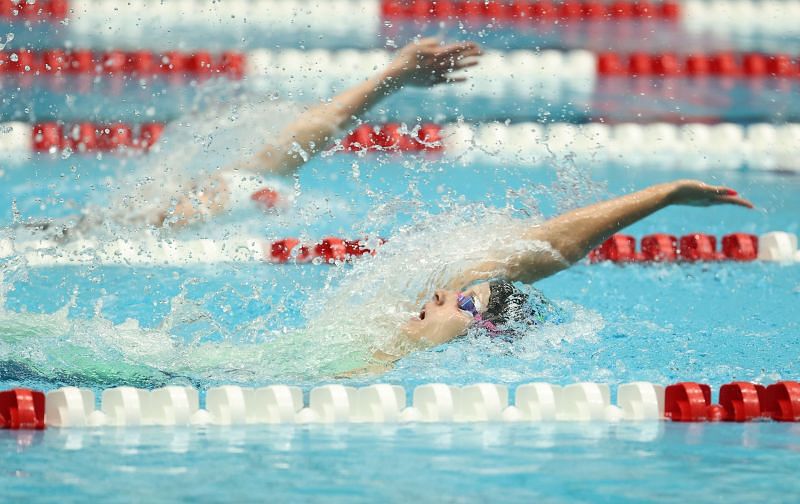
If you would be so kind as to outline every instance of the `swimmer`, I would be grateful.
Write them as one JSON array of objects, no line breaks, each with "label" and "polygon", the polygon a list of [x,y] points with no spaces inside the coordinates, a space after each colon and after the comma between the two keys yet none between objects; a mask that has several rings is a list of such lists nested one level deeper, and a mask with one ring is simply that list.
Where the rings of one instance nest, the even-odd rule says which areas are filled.
[{"label": "swimmer", "polygon": [[382,100],[406,87],[432,87],[440,84],[463,82],[465,78],[451,73],[477,65],[481,50],[475,42],[444,44],[436,38],[426,38],[411,43],[400,49],[387,67],[366,81],[343,92],[327,102],[305,111],[282,131],[274,143],[267,144],[253,157],[235,165],[221,169],[202,184],[196,185],[189,195],[181,195],[170,208],[151,213],[147,223],[156,226],[182,227],[228,210],[232,205],[267,203],[274,194],[264,191],[264,183],[260,176],[269,174],[288,176],[293,174],[312,157],[329,147],[341,132]]},{"label": "swimmer", "polygon": [[271,143],[267,143],[252,157],[217,170],[202,180],[175,181],[180,193],[153,178],[136,182],[137,188],[133,194],[124,194],[117,198],[111,208],[105,209],[90,206],[83,209],[81,214],[62,219],[28,220],[17,224],[17,228],[38,234],[38,238],[45,238],[58,242],[70,241],[77,234],[90,233],[109,223],[136,228],[148,227],[175,229],[202,222],[240,206],[257,210],[272,207],[277,194],[265,186],[264,175],[292,176],[311,158],[330,147],[343,131],[382,100],[407,87],[432,87],[437,85],[464,82],[467,78],[453,73],[477,65],[481,52],[479,45],[473,42],[443,43],[435,38],[424,38],[410,43],[398,51],[388,66],[364,82],[346,90],[328,101],[310,108],[302,113],[280,132]]},{"label": "swimmer", "polygon": [[683,180],[653,186],[637,192],[571,211],[541,223],[523,227],[519,238],[530,246],[512,253],[504,252],[482,258],[467,270],[461,271],[422,305],[419,315],[407,321],[386,349],[374,351],[372,365],[342,375],[347,376],[355,373],[384,371],[394,362],[410,352],[442,345],[466,334],[470,328],[476,327],[494,338],[512,339],[518,330],[536,325],[558,314],[542,295],[522,293],[512,282],[533,283],[570,267],[613,234],[659,210],[672,205],[706,206],[717,205],[735,205],[753,209],[752,203],[742,198],[732,189],[691,180]]}]

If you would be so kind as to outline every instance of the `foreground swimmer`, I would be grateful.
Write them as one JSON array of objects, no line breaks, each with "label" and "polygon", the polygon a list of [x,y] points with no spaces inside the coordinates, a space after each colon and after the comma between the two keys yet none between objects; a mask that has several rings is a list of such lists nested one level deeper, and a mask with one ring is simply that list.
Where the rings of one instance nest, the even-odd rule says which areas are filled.
[{"label": "foreground swimmer", "polygon": [[491,255],[454,278],[444,288],[436,290],[431,299],[423,305],[419,315],[406,322],[388,351],[378,350],[373,354],[374,364],[356,371],[383,371],[392,362],[411,352],[444,344],[464,335],[473,327],[482,329],[492,337],[513,338],[515,333],[540,323],[555,314],[556,310],[543,296],[525,294],[510,282],[532,283],[570,267],[613,234],[659,210],[672,205],[708,206],[726,204],[752,208],[752,204],[727,187],[712,186],[699,181],[683,180],[653,186],[631,194],[581,208],[523,229],[520,240],[531,245],[513,252]]},{"label": "foreground swimmer", "polygon": [[198,184],[190,195],[183,195],[170,208],[154,213],[148,223],[152,225],[178,227],[203,220],[208,216],[221,213],[238,204],[253,204],[257,191],[265,189],[260,174],[292,175],[313,156],[329,147],[341,132],[380,101],[407,86],[430,87],[445,83],[464,82],[464,76],[452,76],[453,72],[477,65],[481,52],[479,46],[472,42],[445,44],[434,38],[426,38],[411,43],[400,49],[388,67],[364,82],[345,91],[327,102],[309,109],[303,113],[280,133],[277,139],[251,158],[241,163],[220,170],[202,185]]}]

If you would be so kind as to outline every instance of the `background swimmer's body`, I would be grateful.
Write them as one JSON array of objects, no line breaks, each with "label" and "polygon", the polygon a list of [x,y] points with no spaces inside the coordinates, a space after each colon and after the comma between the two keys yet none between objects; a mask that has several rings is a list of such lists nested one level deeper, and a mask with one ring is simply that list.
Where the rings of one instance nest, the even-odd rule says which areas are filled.
[{"label": "background swimmer's body", "polygon": [[480,262],[450,279],[444,288],[436,290],[431,300],[424,304],[419,315],[408,321],[402,328],[391,349],[375,351],[374,358],[378,363],[365,369],[375,371],[384,369],[387,362],[392,362],[412,351],[444,344],[466,333],[477,317],[463,308],[458,299],[460,295],[475,299],[479,314],[485,314],[492,301],[492,286],[489,280],[496,279],[532,283],[566,269],[581,259],[611,235],[659,210],[671,205],[707,206],[721,204],[730,204],[752,209],[752,204],[727,187],[714,187],[698,181],[684,180],[650,187],[641,191],[571,211],[541,223],[533,224],[522,232],[521,240],[540,245],[510,254],[499,252],[484,258]]},{"label": "background swimmer's body", "polygon": [[399,50],[389,65],[364,82],[348,89],[331,99],[301,112],[287,105],[284,110],[270,110],[278,123],[292,117],[291,121],[271,139],[268,130],[259,141],[257,152],[251,156],[232,147],[233,156],[243,156],[242,160],[219,166],[192,167],[193,173],[174,165],[185,160],[168,158],[167,165],[137,172],[113,195],[105,208],[95,205],[85,207],[79,215],[57,220],[32,220],[22,223],[21,227],[45,234],[47,238],[57,241],[71,240],[76,233],[95,234],[104,223],[137,231],[145,227],[166,228],[181,228],[225,213],[237,207],[245,207],[251,211],[265,208],[263,203],[252,197],[255,190],[266,188],[265,176],[291,176],[310,159],[330,146],[347,127],[382,100],[406,87],[431,87],[439,84],[462,82],[466,79],[451,73],[477,65],[481,50],[474,42],[444,44],[436,38],[425,38],[411,43]]}]

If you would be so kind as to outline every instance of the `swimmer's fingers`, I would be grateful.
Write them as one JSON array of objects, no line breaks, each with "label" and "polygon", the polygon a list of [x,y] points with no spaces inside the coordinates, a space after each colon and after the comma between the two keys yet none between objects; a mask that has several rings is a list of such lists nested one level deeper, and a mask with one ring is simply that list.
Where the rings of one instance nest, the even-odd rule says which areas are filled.
[{"label": "swimmer's fingers", "polygon": [[746,199],[739,196],[738,191],[726,186],[717,186],[708,188],[716,195],[715,202],[725,204],[731,204],[752,209],[754,207],[753,203]]},{"label": "swimmer's fingers", "polygon": [[738,196],[729,196],[726,195],[722,196],[717,196],[716,202],[723,204],[730,204],[739,206],[750,209],[753,209],[754,207],[753,203],[746,199],[742,198]]},{"label": "swimmer's fingers", "polygon": [[672,203],[694,206],[707,206],[719,204],[730,204],[740,206],[746,208],[753,208],[754,206],[751,202],[739,196],[738,192],[731,188],[724,186],[713,186],[697,180],[680,180],[671,184],[672,191],[670,197]]},{"label": "swimmer's fingers", "polygon": [[461,83],[466,82],[468,78],[464,77],[458,77],[444,76],[436,81],[435,83],[436,85],[440,84]]},{"label": "swimmer's fingers", "polygon": [[453,66],[453,70],[459,70],[476,66],[480,63],[476,60],[463,60],[458,62]]},{"label": "swimmer's fingers", "polygon": [[407,45],[407,47],[412,45],[417,46],[437,46],[441,44],[441,40],[436,37],[425,37],[420,39],[414,40]]},{"label": "swimmer's fingers", "polygon": [[465,42],[463,43],[458,43],[449,45],[442,48],[440,54],[447,57],[464,58],[482,55],[482,51],[479,45],[473,42]]}]

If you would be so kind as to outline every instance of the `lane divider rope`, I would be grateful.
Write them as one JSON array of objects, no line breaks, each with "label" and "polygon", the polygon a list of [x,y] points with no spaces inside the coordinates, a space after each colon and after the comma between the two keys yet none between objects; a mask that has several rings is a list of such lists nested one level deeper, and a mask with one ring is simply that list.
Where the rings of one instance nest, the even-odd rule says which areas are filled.
[{"label": "lane divider rope", "polygon": [[[491,123],[474,126],[462,123],[409,125],[394,123],[379,125],[364,124],[353,129],[332,149],[360,154],[403,152],[436,153],[463,163],[512,164],[517,166],[549,164],[560,158],[568,158],[579,164],[595,165],[614,164],[633,167],[696,170],[714,169],[800,172],[800,124],[792,123],[777,125],[758,123],[746,126],[730,123],[713,124],[693,123],[679,125],[661,122],[649,124],[620,123],[612,125],[601,123],[572,124],[566,123],[519,123],[515,124]],[[0,157],[29,156],[34,152],[57,154],[66,149],[76,153],[135,151],[153,148],[165,125],[151,123],[139,125],[120,123],[109,124],[48,122],[34,125],[17,123],[0,123]]]},{"label": "lane divider rope", "polygon": [[[0,51],[0,75],[45,78],[73,75],[154,77],[163,75],[204,77],[219,76],[236,79],[265,76],[278,78],[290,75],[295,87],[308,85],[303,76],[312,75],[315,89],[328,92],[364,80],[391,60],[391,53],[383,50],[307,50],[286,49],[277,51],[257,49],[246,52],[228,51],[216,54],[204,50],[155,52],[144,50],[131,51],[113,50],[97,52],[86,49],[55,49],[37,50],[24,49]],[[676,54],[671,52],[633,53],[604,52],[599,54],[583,50],[558,51],[548,50],[485,51],[483,63],[467,72],[476,85],[465,87],[458,92],[463,96],[489,94],[503,88],[507,93],[528,94],[547,83],[560,82],[567,88],[587,92],[594,89],[597,78],[619,77],[638,78],[686,77],[691,78],[713,76],[749,80],[762,80],[766,78],[800,79],[800,61],[796,55],[781,53],[749,53],[727,52]]]},{"label": "lane divider rope", "polygon": [[[380,239],[347,240],[335,237],[327,237],[314,244],[305,244],[295,237],[272,241],[255,238],[235,240],[157,240],[149,235],[143,239],[100,242],[80,238],[61,245],[53,241],[21,242],[0,239],[0,259],[21,258],[31,267],[41,267],[63,265],[113,265],[146,266],[260,262],[302,264],[340,264],[363,256],[376,254],[386,240]],[[757,236],[745,233],[734,233],[726,235],[719,240],[713,235],[694,233],[679,238],[668,234],[651,234],[641,238],[641,250],[637,251],[635,237],[620,234],[614,235],[589,254],[589,262],[642,263],[717,261],[760,261],[789,263],[800,261],[797,236],[791,233],[775,231]]]},{"label": "lane divider rope", "polygon": [[670,420],[674,422],[742,422],[764,420],[800,422],[800,382],[780,381],[767,386],[741,381],[721,385],[718,404],[712,404],[710,385],[693,382],[682,382],[666,386],[645,382],[622,383],[617,389],[617,404],[611,404],[609,385],[587,382],[561,386],[544,383],[523,384],[516,388],[514,403],[510,404],[508,386],[482,383],[459,387],[438,383],[416,386],[409,406],[406,389],[398,385],[378,384],[358,388],[337,384],[321,385],[310,390],[306,405],[300,387],[275,385],[255,389],[229,385],[210,388],[206,392],[204,410],[200,406],[200,394],[193,387],[169,386],[153,390],[119,387],[102,390],[99,410],[92,390],[70,387],[44,392],[22,388],[0,391],[0,428],[15,429],[73,428],[111,426],[121,427],[193,425],[298,424],[433,422],[502,422],[603,421],[608,422]]},{"label": "lane divider rope", "polygon": [[[147,34],[153,30],[190,28],[240,30],[253,26],[268,26],[276,32],[289,33],[302,29],[307,32],[374,41],[384,23],[418,22],[457,23],[490,29],[496,26],[523,25],[544,21],[551,30],[582,23],[633,21],[649,23],[661,21],[680,26],[687,32],[719,34],[737,33],[746,34],[786,35],[800,33],[796,19],[800,18],[800,1],[790,0],[765,2],[757,0],[722,0],[642,1],[618,0],[607,2],[592,0],[532,1],[522,0],[505,1],[489,0],[330,0],[316,4],[310,9],[308,3],[300,0],[230,0],[222,4],[198,0],[180,0],[165,2],[143,0],[127,3],[99,0],[40,0],[31,4],[25,1],[0,0],[0,19],[55,22],[69,16],[69,30],[78,35],[85,33],[95,37],[133,38],[137,34]],[[348,16],[341,18],[340,12],[347,12]],[[342,22],[330,23],[335,18]],[[96,26],[107,28],[98,31]],[[139,22],[124,22],[133,19]]]}]

